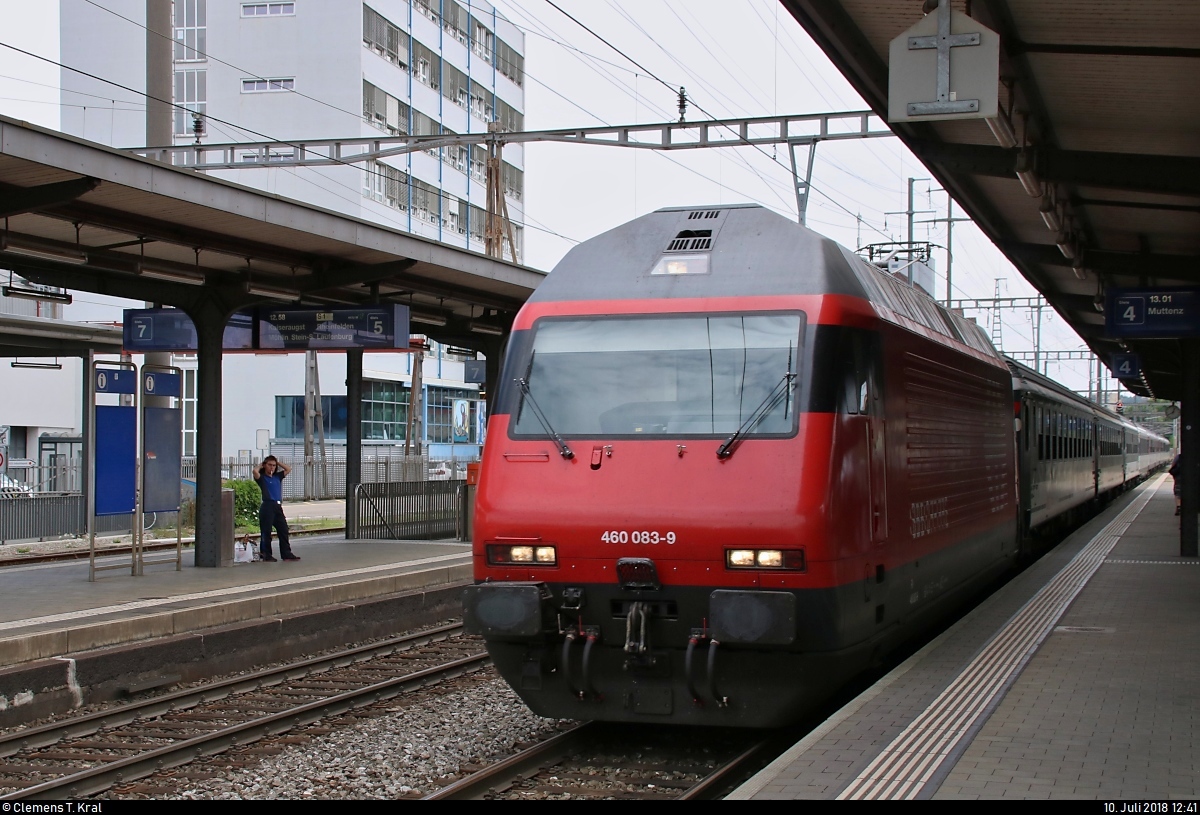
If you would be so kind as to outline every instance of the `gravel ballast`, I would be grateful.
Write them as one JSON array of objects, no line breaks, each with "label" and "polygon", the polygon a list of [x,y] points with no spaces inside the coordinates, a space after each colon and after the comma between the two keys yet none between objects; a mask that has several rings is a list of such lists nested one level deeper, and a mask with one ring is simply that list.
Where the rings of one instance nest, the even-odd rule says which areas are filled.
[{"label": "gravel ballast", "polygon": [[517,743],[537,740],[558,732],[561,721],[535,716],[502,680],[490,679],[351,725],[263,759],[254,766],[230,771],[228,777],[191,782],[175,799],[389,799],[424,795],[445,785],[448,775],[465,774],[464,765],[487,763],[517,751]]}]

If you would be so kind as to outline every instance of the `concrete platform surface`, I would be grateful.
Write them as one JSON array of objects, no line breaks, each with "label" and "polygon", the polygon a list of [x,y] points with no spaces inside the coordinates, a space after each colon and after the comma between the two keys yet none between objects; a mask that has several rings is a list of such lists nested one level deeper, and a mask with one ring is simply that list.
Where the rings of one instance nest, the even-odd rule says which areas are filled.
[{"label": "concrete platform surface", "polygon": [[790,749],[729,797],[736,800],[857,799],[1088,799],[1094,800],[1197,799],[1200,787],[1200,561],[1180,556],[1171,479],[1155,477],[1118,501]]},{"label": "concrete platform surface", "polygon": [[[97,582],[88,582],[88,561],[30,565],[0,569],[0,668],[107,646],[172,635],[418,589],[470,580],[470,544],[453,541],[352,541],[333,536],[295,538],[293,548],[302,561],[238,564],[228,568],[196,568],[190,565],[193,553],[185,551],[183,571],[176,572],[173,564],[147,564],[144,575],[135,577],[126,569],[99,572]],[[129,556],[104,558],[106,564],[129,562]]]}]

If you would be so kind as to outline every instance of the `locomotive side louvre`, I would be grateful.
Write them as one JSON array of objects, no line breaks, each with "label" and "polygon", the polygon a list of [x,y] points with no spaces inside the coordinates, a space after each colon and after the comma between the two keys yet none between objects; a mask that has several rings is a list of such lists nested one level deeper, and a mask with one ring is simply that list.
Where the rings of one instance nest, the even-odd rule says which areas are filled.
[{"label": "locomotive side louvre", "polygon": [[789,721],[1013,559],[1017,530],[1011,376],[978,327],[944,311],[835,244],[756,206],[656,212],[575,247],[516,318],[489,428],[476,507],[473,549],[477,584],[464,595],[468,625],[485,635],[497,669],[537,713],[578,718],[769,726]]}]

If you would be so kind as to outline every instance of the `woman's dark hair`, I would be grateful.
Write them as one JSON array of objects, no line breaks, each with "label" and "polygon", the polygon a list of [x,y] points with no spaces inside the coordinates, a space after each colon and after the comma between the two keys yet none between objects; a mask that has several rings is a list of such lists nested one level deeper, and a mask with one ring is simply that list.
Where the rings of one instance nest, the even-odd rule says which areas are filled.
[{"label": "woman's dark hair", "polygon": [[274,462],[278,465],[278,461],[276,457],[272,455],[266,457],[263,461],[264,465],[269,462]]}]

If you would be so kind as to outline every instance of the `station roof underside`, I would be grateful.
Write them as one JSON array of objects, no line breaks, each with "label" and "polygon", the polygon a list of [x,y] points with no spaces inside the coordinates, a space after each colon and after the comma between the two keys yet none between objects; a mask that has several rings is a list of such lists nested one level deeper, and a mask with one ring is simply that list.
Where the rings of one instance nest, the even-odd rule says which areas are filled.
[{"label": "station roof underside", "polygon": [[[0,266],[38,283],[187,308],[205,297],[227,311],[258,303],[297,303],[336,306],[394,302],[411,306],[414,317],[427,316],[430,337],[467,347],[486,347],[486,338],[471,333],[471,325],[507,329],[513,316],[544,276],[543,272],[143,158],[0,116]],[[0,348],[15,348],[11,335]]]},{"label": "station roof underside", "polygon": [[0,357],[10,356],[15,357],[84,356],[89,350],[99,354],[120,354],[122,347],[122,330],[116,327],[83,323],[77,323],[42,317],[0,314]]},{"label": "station roof underside", "polygon": [[[1200,4],[1147,0],[953,0],[952,6],[1000,34],[1000,109],[1010,112],[1017,146],[1005,148],[983,119],[894,124],[892,128],[967,213],[1107,365],[1113,353],[1129,350],[1140,355],[1144,379],[1121,381],[1131,392],[1176,400],[1182,393],[1180,344],[1176,339],[1116,339],[1106,336],[1104,313],[1098,308],[1108,288],[1181,287],[1200,283]],[[886,119],[888,106],[889,42],[921,19],[923,0],[780,0],[876,112]],[[1059,232],[1041,214],[1048,202],[1059,203],[1073,237],[1077,263],[1059,248]],[[1016,173],[1028,167],[1036,185],[1031,195]]]}]

